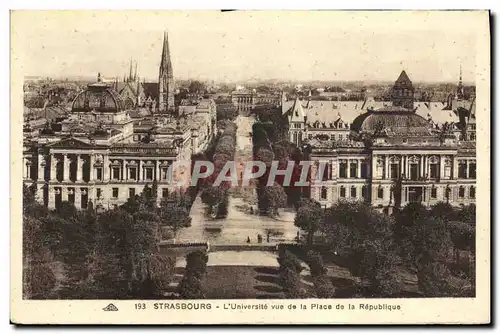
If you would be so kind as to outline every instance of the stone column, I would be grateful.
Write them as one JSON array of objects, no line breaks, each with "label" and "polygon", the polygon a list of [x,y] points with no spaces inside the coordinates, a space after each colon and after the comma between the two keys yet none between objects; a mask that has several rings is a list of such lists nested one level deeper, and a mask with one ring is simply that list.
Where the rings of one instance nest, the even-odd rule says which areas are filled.
[{"label": "stone column", "polygon": [[158,181],[160,180],[160,160],[158,160],[156,161],[155,174],[155,180]]},{"label": "stone column", "polygon": [[38,154],[38,178],[36,178],[40,181],[43,181],[45,176],[45,172],[46,160],[43,154]]},{"label": "stone column", "polygon": [[80,155],[77,155],[76,160],[76,164],[77,168],[76,173],[76,181],[79,182],[83,180],[83,165],[84,161],[81,159]]},{"label": "stone column", "polygon": [[439,177],[440,179],[444,178],[444,173],[445,161],[445,157],[444,155],[440,155],[439,164]]},{"label": "stone column", "polygon": [[89,157],[89,165],[90,163],[89,170],[89,181],[92,182],[95,180],[95,172],[94,168],[95,158],[93,154],[92,153]]},{"label": "stone column", "polygon": [[70,161],[67,154],[64,154],[63,157],[63,181],[69,181],[70,167]]},{"label": "stone column", "polygon": [[61,187],[61,201],[68,201],[68,188],[66,187]]},{"label": "stone column", "polygon": [[466,179],[468,178],[469,160],[467,159],[464,161],[466,162],[465,171],[465,177]]},{"label": "stone column", "polygon": [[55,154],[52,154],[50,157],[50,180],[52,181],[56,181],[57,179],[57,164],[58,160],[55,156]]},{"label": "stone column", "polygon": [[51,209],[55,208],[55,193],[54,188],[53,186],[49,186],[48,197],[48,208]]},{"label": "stone column", "polygon": [[361,162],[362,164],[361,160],[358,159],[357,162],[358,167],[357,170],[357,178],[361,178]]},{"label": "stone column", "polygon": [[410,168],[409,157],[407,156],[405,156],[405,172],[406,178],[409,178],[410,174]]},{"label": "stone column", "polygon": [[138,181],[140,181],[144,180],[143,173],[142,175],[143,169],[143,161],[141,160],[139,160],[138,164],[137,177]]},{"label": "stone column", "polygon": [[453,179],[457,179],[458,177],[458,160],[456,156],[453,157],[452,172],[452,177]]},{"label": "stone column", "polygon": [[[374,155],[372,155],[371,167],[370,174],[372,179],[375,179],[379,177],[376,177],[377,165],[377,157]],[[374,196],[373,198],[375,198]]]},{"label": "stone column", "polygon": [[74,196],[75,200],[74,204],[77,209],[81,209],[81,192],[79,187],[75,187],[74,190]]},{"label": "stone column", "polygon": [[127,179],[126,170],[126,161],[124,158],[122,161],[121,168],[122,166],[121,171],[121,180],[125,180]]},{"label": "stone column", "polygon": [[404,173],[404,157],[402,154],[400,157],[400,162],[399,175],[397,176],[401,177]]},{"label": "stone column", "polygon": [[389,157],[390,156],[386,155],[384,157],[384,179],[388,179],[389,177],[388,165]]},{"label": "stone column", "polygon": [[351,177],[350,172],[350,166],[351,160],[348,159],[347,162],[347,172],[346,170],[347,174],[347,178],[350,178]]},{"label": "stone column", "polygon": [[420,177],[423,177],[424,175],[424,157],[423,154],[420,158],[420,164],[419,169],[420,173]]},{"label": "stone column", "polygon": [[103,155],[103,180],[105,181],[109,181],[110,177],[110,175],[109,156],[107,155]]}]

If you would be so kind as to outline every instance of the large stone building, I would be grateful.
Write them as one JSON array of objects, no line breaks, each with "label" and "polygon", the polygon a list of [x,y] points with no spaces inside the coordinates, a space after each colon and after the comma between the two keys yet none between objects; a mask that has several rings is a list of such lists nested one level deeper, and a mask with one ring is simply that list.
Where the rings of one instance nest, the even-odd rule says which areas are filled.
[{"label": "large stone building", "polygon": [[231,93],[231,99],[233,104],[238,111],[250,111],[255,108],[263,105],[276,107],[281,105],[281,95],[269,93],[271,94],[258,93],[254,91],[250,91],[245,89],[236,90]]},{"label": "large stone building", "polygon": [[[179,115],[163,114],[138,118],[130,117],[134,111],[115,89],[113,83],[103,83],[98,75],[98,80],[79,93],[73,102],[68,116],[48,123],[35,134],[30,128],[24,141],[23,162],[23,178],[26,185],[36,185],[37,200],[50,208],[55,208],[63,201],[70,201],[79,209],[88,207],[90,202],[97,207],[109,208],[125,203],[127,199],[151,187],[154,181],[157,185],[157,198],[162,198],[175,191],[184,191],[173,182],[179,178],[190,179],[191,155],[203,152],[216,133],[216,106],[213,100],[196,100],[186,104],[185,109]],[[169,87],[163,89],[165,106],[171,106],[172,94]],[[173,80],[171,76],[171,64],[160,66],[170,71],[166,76],[168,86]],[[184,163],[184,167],[177,168],[170,174],[169,169],[175,161]]]},{"label": "large stone building", "polygon": [[[328,101],[294,101],[283,109],[289,120],[290,140],[298,145],[307,145],[311,151],[309,159],[315,162],[312,169],[313,178],[319,178],[323,183],[311,187],[310,196],[327,207],[339,200],[362,200],[389,212],[396,206],[402,206],[410,202],[420,202],[428,206],[443,200],[456,206],[475,203],[476,191],[476,160],[475,137],[461,135],[460,119],[456,111],[448,110],[442,106],[421,105],[415,106],[411,96],[413,89],[407,75],[403,72],[394,85],[394,99],[392,105],[371,101],[331,103],[325,108]],[[473,115],[471,106],[465,125],[468,130]],[[432,112],[434,117],[422,117]]]}]

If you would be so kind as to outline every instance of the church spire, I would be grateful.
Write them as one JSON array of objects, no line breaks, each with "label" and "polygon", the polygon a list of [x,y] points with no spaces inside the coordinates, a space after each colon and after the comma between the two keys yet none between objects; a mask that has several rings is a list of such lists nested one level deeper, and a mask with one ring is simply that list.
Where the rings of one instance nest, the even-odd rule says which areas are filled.
[{"label": "church spire", "polygon": [[160,70],[166,72],[166,73],[169,78],[173,77],[171,60],[170,53],[168,35],[168,34],[165,30],[164,34],[163,45],[161,61]]},{"label": "church spire", "polygon": [[165,30],[164,34],[162,52],[161,61],[159,71],[159,110],[164,112],[170,110],[174,110],[174,84],[172,66],[169,45],[168,34]]},{"label": "church spire", "polygon": [[135,64],[134,79],[135,82],[137,79],[137,69],[138,63],[136,60]]},{"label": "church spire", "polygon": [[457,90],[457,94],[456,94],[458,99],[463,99],[464,97],[464,93],[462,79],[462,64],[460,63],[459,81],[458,83]]}]

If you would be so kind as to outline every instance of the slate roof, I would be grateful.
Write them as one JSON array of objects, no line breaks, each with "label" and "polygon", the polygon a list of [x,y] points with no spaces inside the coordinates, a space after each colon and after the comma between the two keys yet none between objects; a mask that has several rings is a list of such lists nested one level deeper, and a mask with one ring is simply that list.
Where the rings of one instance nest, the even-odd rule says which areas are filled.
[{"label": "slate roof", "polygon": [[158,98],[159,88],[159,84],[154,82],[145,82],[147,83],[142,83],[143,91],[144,89],[144,94],[146,98],[150,97],[154,100],[157,100]]}]

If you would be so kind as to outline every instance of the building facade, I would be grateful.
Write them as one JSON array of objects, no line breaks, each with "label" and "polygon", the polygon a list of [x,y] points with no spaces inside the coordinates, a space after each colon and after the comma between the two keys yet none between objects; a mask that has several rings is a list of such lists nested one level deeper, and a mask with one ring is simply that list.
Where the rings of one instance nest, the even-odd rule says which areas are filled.
[{"label": "building facade", "polygon": [[[447,110],[444,105],[434,106],[429,104],[415,105],[410,81],[404,70],[394,85],[392,103],[365,100],[357,102],[306,101],[294,100],[284,104],[283,112],[288,116],[290,141],[310,151],[310,160],[314,161],[311,178],[322,182],[311,186],[310,196],[326,207],[340,200],[365,201],[382,210],[390,212],[396,207],[403,206],[410,202],[419,202],[427,206],[443,201],[456,206],[475,203],[476,193],[476,155],[475,136],[460,136],[462,126],[457,110]],[[471,108],[464,125],[468,132],[476,126],[474,114]]]},{"label": "building facade", "polygon": [[265,105],[277,107],[281,106],[281,96],[278,94],[263,94],[257,93],[253,91],[243,90],[236,90],[231,93],[231,99],[233,104],[238,111],[249,111],[253,109],[258,106]]},{"label": "building facade", "polygon": [[[103,83],[99,74],[98,80],[79,93],[74,100],[69,113],[46,124],[43,128],[35,129],[31,126],[26,126],[23,150],[23,178],[25,186],[35,186],[37,200],[51,209],[57,208],[62,201],[70,201],[80,210],[90,206],[106,209],[124,204],[129,198],[139,194],[144,190],[156,189],[156,198],[161,199],[174,192],[184,192],[189,183],[179,186],[177,180],[189,181],[191,176],[191,157],[205,150],[216,134],[216,103],[210,99],[191,101],[184,106],[190,111],[177,115],[170,113],[154,114],[146,117],[132,118],[132,114],[138,114],[131,104],[126,102],[115,88],[117,82]],[[160,100],[168,112],[173,106],[172,75],[167,36],[165,36],[160,75]],[[173,168],[174,163],[179,167]]]}]

